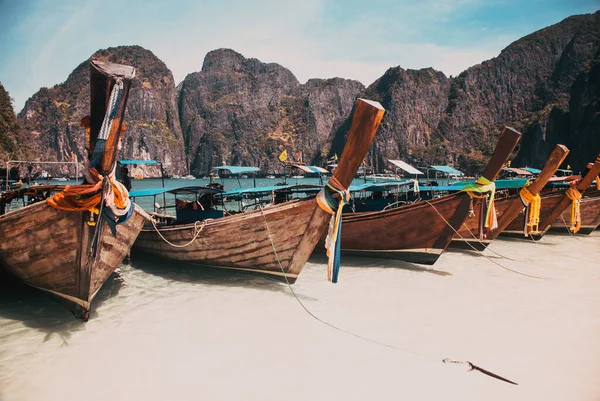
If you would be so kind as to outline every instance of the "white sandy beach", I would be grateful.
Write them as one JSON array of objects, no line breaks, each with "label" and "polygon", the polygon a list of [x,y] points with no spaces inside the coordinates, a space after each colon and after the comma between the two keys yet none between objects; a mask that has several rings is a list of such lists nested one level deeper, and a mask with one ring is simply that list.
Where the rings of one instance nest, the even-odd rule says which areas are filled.
[{"label": "white sandy beach", "polygon": [[[153,261],[134,261],[120,270],[124,285],[113,279],[104,286],[90,322],[78,323],[54,301],[32,290],[0,295],[0,397],[1,401],[52,400],[389,400],[549,400],[591,401],[600,399],[600,232],[588,237],[547,235],[540,243],[500,239],[489,248],[514,260],[503,259],[486,250],[486,254],[507,267],[544,278],[536,279],[506,271],[479,255],[462,252],[448,252],[432,267],[371,259],[343,258],[339,284],[326,283],[324,257],[313,257],[294,286],[302,302],[319,317],[346,330],[402,349],[391,349],[334,330],[312,319],[300,306],[285,285],[249,275],[202,272]],[[476,372],[467,372],[465,366],[442,364],[442,358],[467,360],[520,384],[516,387]]]}]

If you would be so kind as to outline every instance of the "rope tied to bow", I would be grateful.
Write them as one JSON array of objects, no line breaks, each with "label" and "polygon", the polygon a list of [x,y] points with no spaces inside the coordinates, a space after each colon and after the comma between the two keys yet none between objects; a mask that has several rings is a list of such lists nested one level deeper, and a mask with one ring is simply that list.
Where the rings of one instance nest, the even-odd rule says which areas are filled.
[{"label": "rope tied to bow", "polygon": [[[111,92],[108,107],[100,131],[96,145],[85,170],[85,184],[65,187],[63,191],[45,200],[49,205],[60,210],[71,211],[90,211],[90,220],[89,225],[95,226],[94,215],[100,214],[109,225],[112,233],[116,237],[116,225],[123,223],[133,214],[134,206],[129,198],[129,194],[124,185],[115,179],[115,164],[109,174],[103,176],[96,168],[104,152],[105,144],[111,130],[124,90],[123,80],[118,78]],[[83,119],[81,124],[88,129],[89,119]]]},{"label": "rope tied to bow", "polygon": [[519,195],[522,203],[526,209],[526,214],[524,228],[524,235],[526,236],[531,233],[534,234],[539,234],[539,228],[541,205],[541,197],[539,194],[533,195],[527,187],[529,186],[529,181],[520,191]]},{"label": "rope tied to bow", "polygon": [[474,184],[467,184],[460,192],[467,192],[472,199],[487,199],[487,209],[485,214],[484,227],[488,230],[492,230],[498,227],[495,209],[495,192],[496,188],[495,183],[482,176],[480,176]]},{"label": "rope tied to bow", "polygon": [[[342,219],[342,214],[343,206],[349,202],[350,198],[350,194],[348,189],[344,187],[334,175],[327,184],[317,195],[316,199],[317,203],[321,208],[332,216],[329,224],[328,233],[325,243],[326,253],[328,257],[328,280],[333,283],[337,283],[340,265],[340,242]],[[339,195],[339,201],[334,197],[335,193]]]},{"label": "rope tied to bow", "polygon": [[571,201],[571,207],[570,226],[569,228],[572,233],[577,233],[581,226],[580,202],[582,195],[576,188],[571,187],[566,191],[566,195]]}]

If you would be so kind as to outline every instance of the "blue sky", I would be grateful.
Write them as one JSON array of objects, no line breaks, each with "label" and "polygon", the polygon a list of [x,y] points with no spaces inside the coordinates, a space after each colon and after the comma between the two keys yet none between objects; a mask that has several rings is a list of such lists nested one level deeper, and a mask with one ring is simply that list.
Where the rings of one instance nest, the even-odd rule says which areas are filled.
[{"label": "blue sky", "polygon": [[43,86],[49,87],[64,81],[73,69],[98,49],[115,46],[137,44],[150,50],[167,64],[178,83],[189,73],[200,70],[206,52],[217,48],[226,47],[266,62],[276,62],[288,68],[303,82],[310,78],[344,77],[358,80],[367,86],[392,66],[414,69],[432,67],[450,75],[456,75],[467,68],[495,56],[514,40],[575,14],[590,13],[600,9],[600,0],[325,0],[211,0],[0,0],[0,80],[13,98],[15,109],[19,111],[27,99]]}]

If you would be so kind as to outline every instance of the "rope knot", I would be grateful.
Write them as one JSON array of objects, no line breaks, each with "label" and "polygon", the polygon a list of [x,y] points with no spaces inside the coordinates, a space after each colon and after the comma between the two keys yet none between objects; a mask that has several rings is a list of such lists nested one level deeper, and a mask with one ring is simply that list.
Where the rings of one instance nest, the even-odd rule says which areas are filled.
[{"label": "rope knot", "polygon": [[487,208],[484,223],[484,228],[492,230],[498,227],[497,222],[497,218],[495,210],[495,192],[496,188],[495,183],[480,175],[475,184],[467,184],[460,192],[467,192],[470,197],[477,199],[487,198]]},{"label": "rope knot", "polygon": [[[325,243],[326,253],[328,257],[328,280],[334,283],[337,283],[340,265],[340,243],[342,216],[343,206],[350,201],[350,193],[348,189],[344,187],[334,175],[329,181],[327,185],[319,192],[316,198],[317,203],[321,208],[332,216],[329,225],[328,233]],[[334,197],[335,193],[339,195],[339,201]]]}]

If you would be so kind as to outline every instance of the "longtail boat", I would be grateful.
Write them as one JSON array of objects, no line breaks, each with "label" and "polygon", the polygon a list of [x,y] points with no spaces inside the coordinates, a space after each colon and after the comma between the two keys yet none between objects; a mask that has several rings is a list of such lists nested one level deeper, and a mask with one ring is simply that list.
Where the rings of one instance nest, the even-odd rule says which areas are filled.
[{"label": "longtail boat", "polygon": [[[54,296],[77,316],[86,321],[89,317],[91,303],[99,289],[128,253],[145,220],[144,211],[129,200],[127,192],[122,185],[114,180],[115,156],[123,129],[122,123],[131,82],[135,75],[135,69],[129,66],[90,61],[91,93],[91,113],[82,122],[89,130],[89,157],[85,184],[65,187],[58,186],[25,188],[23,194],[5,193],[0,201],[3,213],[0,218],[0,264],[4,271],[29,285],[44,291]],[[31,204],[19,209],[9,210],[11,199],[25,194]]]},{"label": "longtail boat", "polygon": [[[600,155],[585,176],[579,180],[574,180],[570,181],[571,185],[567,190],[558,190],[541,194],[541,207],[538,228],[536,232],[529,233],[528,236],[536,240],[540,240],[553,224],[564,228],[566,224],[562,221],[561,216],[570,206],[574,209],[579,208],[581,198],[592,182],[600,172]],[[525,219],[525,213],[521,212],[510,222],[500,234],[501,236],[521,237],[525,237],[523,231],[523,223]],[[564,220],[571,227],[570,211],[569,218]],[[576,225],[575,221],[572,225]]]},{"label": "longtail boat", "polygon": [[[341,237],[341,253],[389,259],[399,259],[417,263],[432,264],[438,259],[472,210],[473,204],[470,191],[462,191],[430,200],[425,200],[386,210],[371,212],[345,213],[343,217],[344,221]],[[492,188],[492,184],[521,137],[521,133],[507,126],[503,131],[493,155],[481,177],[478,185],[481,189]]]},{"label": "longtail boat", "polygon": [[[134,245],[133,249],[164,258],[191,264],[236,270],[251,271],[294,283],[329,222],[331,215],[317,201],[321,193],[315,197],[290,201],[249,211],[219,217],[211,207],[209,194],[202,194],[201,202],[192,203],[193,208],[184,211],[181,204],[177,211],[181,218],[169,219],[164,223],[153,222],[144,227]],[[358,98],[355,108],[352,123],[341,159],[330,182],[337,181],[337,188],[348,188],[370,145],[385,111],[379,103]],[[210,211],[207,220],[201,217]],[[329,191],[329,184],[322,191]]]},{"label": "longtail boat", "polygon": [[[485,230],[483,225],[484,215],[484,202],[479,202],[473,209],[475,213],[467,218],[452,241],[451,246],[459,248],[481,250],[485,249],[489,244],[495,238],[529,205],[534,208],[541,204],[539,194],[569,153],[568,149],[562,145],[557,145],[537,178],[517,194],[495,200],[495,207],[498,218],[498,226],[490,231]],[[522,225],[524,233],[528,234],[537,229],[536,218],[533,211],[529,214],[524,212]],[[526,215],[532,219],[525,219]]]}]

